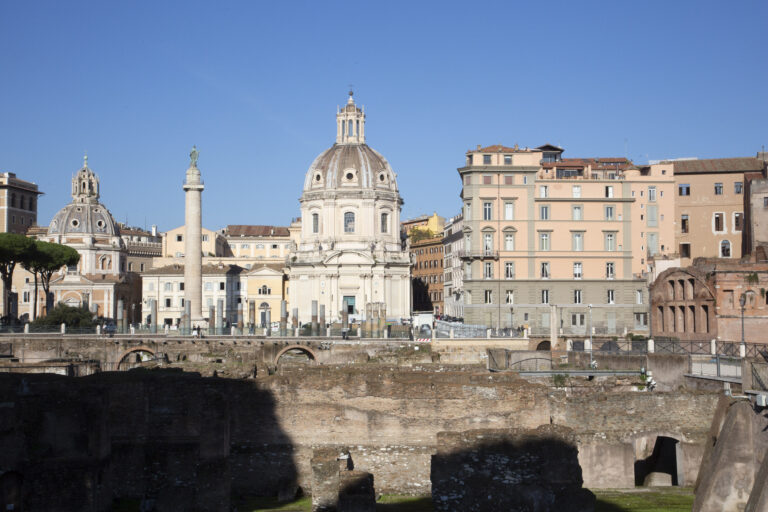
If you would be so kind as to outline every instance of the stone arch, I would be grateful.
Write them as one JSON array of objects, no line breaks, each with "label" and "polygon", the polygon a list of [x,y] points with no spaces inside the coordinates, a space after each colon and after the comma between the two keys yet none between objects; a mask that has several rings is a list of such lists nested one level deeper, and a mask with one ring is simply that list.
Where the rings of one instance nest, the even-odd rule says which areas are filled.
[{"label": "stone arch", "polygon": [[547,351],[551,350],[551,344],[549,340],[546,340],[539,343],[538,344],[536,348],[537,351]]},{"label": "stone arch", "polygon": [[131,354],[136,353],[145,352],[150,354],[155,358],[156,354],[154,350],[146,346],[137,346],[139,347],[134,347],[127,350],[122,353],[118,360],[117,368],[120,369],[120,367],[126,363],[128,358]]},{"label": "stone arch", "polygon": [[683,463],[682,440],[680,434],[665,432],[658,432],[654,433],[645,433],[637,436],[634,440],[635,455],[634,470],[635,486],[651,485],[657,486],[664,485],[680,486],[685,485],[685,476]]},{"label": "stone arch", "polygon": [[299,350],[303,352],[309,356],[310,360],[317,361],[317,357],[315,352],[313,351],[311,347],[302,345],[289,345],[280,350],[275,357],[274,361],[274,365],[277,366],[280,358],[289,351],[294,350]]}]

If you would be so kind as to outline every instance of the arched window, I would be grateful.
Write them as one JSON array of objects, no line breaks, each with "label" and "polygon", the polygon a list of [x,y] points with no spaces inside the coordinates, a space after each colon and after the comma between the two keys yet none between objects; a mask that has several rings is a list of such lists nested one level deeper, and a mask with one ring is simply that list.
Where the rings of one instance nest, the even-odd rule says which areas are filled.
[{"label": "arched window", "polygon": [[726,258],[730,258],[731,256],[731,245],[729,241],[727,240],[723,240],[720,245],[720,257]]},{"label": "arched window", "polygon": [[346,212],[344,215],[344,233],[354,233],[355,229],[355,214],[352,212]]},{"label": "arched window", "polygon": [[381,218],[380,222],[381,226],[381,232],[383,233],[387,233],[388,231],[388,214],[386,213],[381,213]]},{"label": "arched window", "polygon": [[315,233],[319,233],[319,216],[317,213],[313,213],[312,216],[312,232]]}]

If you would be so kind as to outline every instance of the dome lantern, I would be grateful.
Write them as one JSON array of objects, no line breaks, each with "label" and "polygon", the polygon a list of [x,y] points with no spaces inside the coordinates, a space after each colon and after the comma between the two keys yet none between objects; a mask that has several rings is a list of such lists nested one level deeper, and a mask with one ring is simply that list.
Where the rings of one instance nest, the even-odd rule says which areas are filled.
[{"label": "dome lantern", "polygon": [[350,90],[347,104],[337,111],[337,133],[336,144],[365,144],[365,115],[363,111],[355,105],[353,97],[354,92]]}]

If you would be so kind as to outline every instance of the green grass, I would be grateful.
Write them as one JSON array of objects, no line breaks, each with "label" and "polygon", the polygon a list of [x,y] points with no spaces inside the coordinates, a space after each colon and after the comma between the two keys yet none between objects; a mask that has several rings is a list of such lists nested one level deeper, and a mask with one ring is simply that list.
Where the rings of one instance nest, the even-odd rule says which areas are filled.
[{"label": "green grass", "polygon": [[670,487],[647,489],[642,488],[632,489],[608,490],[593,490],[597,498],[595,512],[689,512],[692,508],[694,496],[691,488]]}]

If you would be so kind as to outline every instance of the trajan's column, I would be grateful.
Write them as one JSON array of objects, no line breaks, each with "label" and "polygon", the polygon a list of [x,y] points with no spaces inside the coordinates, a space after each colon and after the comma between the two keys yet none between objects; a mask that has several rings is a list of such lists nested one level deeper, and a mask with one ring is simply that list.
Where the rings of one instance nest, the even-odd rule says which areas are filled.
[{"label": "trajan's column", "polygon": [[201,196],[204,188],[200,171],[197,167],[197,162],[199,153],[194,145],[190,154],[190,165],[186,172],[186,180],[183,186],[185,193],[185,256],[184,279],[185,301],[189,306],[191,312],[189,320],[193,326],[202,322],[205,317],[202,311],[202,255],[201,232],[202,228],[201,215]]}]

